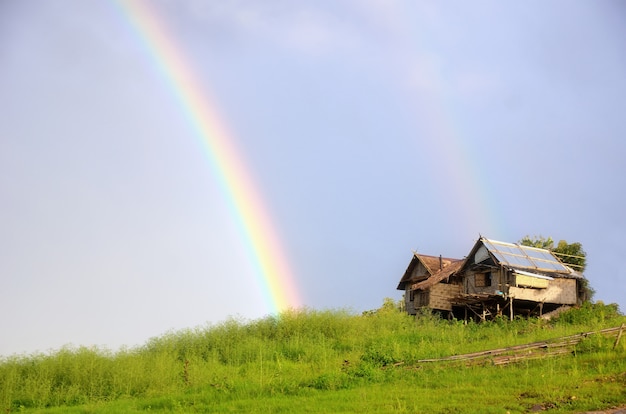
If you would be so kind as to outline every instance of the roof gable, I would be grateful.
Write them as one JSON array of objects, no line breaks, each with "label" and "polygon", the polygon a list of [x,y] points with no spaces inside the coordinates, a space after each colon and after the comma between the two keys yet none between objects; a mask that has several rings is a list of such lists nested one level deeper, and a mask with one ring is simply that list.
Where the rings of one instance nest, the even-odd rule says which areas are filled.
[{"label": "roof gable", "polygon": [[451,264],[459,261],[459,259],[447,258],[440,256],[425,255],[414,252],[412,259],[397,287],[398,290],[404,290],[407,284],[411,284],[417,281],[412,278],[413,271],[420,263],[427,270],[427,280],[442,270],[447,268]]},{"label": "roof gable", "polygon": [[449,277],[453,274],[460,269],[465,260],[461,259],[454,259],[454,261],[447,263],[442,269],[438,269],[434,274],[427,279],[418,283],[412,285],[412,289],[417,290],[424,290],[429,288]]},{"label": "roof gable", "polygon": [[566,266],[548,250],[511,243],[496,241],[481,237],[472,250],[465,262],[469,264],[479,264],[491,258],[495,263],[515,269],[524,269],[539,272],[556,273],[567,275],[571,273],[571,269]]}]

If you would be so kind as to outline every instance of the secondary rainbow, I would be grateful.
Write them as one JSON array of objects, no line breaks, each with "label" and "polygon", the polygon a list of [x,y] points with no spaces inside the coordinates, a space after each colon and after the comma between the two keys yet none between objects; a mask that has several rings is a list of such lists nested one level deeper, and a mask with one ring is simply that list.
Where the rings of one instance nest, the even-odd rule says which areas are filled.
[{"label": "secondary rainbow", "polygon": [[156,68],[162,75],[165,83],[171,90],[190,126],[196,135],[200,139],[221,186],[234,218],[237,222],[256,271],[259,284],[271,312],[275,313],[286,309],[300,306],[300,300],[288,262],[273,224],[254,183],[230,135],[217,115],[213,105],[193,71],[192,67],[150,3],[142,0],[118,0],[118,4],[135,32],[144,45]]}]

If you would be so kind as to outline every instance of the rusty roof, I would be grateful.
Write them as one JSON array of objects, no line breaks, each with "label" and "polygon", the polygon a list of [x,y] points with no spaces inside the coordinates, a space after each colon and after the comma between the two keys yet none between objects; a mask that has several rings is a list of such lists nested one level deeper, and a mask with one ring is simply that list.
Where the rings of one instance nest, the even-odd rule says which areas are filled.
[{"label": "rusty roof", "polygon": [[421,254],[414,252],[411,261],[399,283],[397,289],[401,291],[405,289],[406,284],[416,282],[415,278],[410,277],[414,269],[420,262],[425,267],[429,275],[427,280],[430,280],[431,276],[437,275],[443,270],[445,270],[452,264],[462,260],[452,258],[448,258],[440,256],[434,256]]},{"label": "rusty roof", "polygon": [[464,262],[464,259],[452,259],[455,260],[444,265],[444,267],[433,274],[427,279],[418,283],[412,285],[412,289],[417,290],[423,290],[427,289],[449,277],[453,274],[460,269]]}]

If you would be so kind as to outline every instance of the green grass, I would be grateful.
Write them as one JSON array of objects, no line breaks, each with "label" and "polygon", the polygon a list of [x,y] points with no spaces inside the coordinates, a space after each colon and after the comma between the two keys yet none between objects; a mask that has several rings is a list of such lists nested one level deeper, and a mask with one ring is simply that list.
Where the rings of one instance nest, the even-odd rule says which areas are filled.
[{"label": "green grass", "polygon": [[316,413],[389,413],[523,413],[536,406],[555,412],[577,412],[626,404],[626,335],[614,350],[614,340],[598,336],[589,337],[578,345],[575,353],[548,359],[527,361],[505,366],[495,366],[488,363],[469,367],[459,363],[417,363],[418,360],[496,348],[548,339],[620,325],[626,321],[614,305],[588,304],[568,312],[551,322],[533,319],[501,320],[480,324],[441,320],[427,314],[415,318],[402,314],[387,302],[381,309],[360,316],[344,310],[294,310],[254,321],[228,320],[218,325],[170,333],[150,340],[142,347],[115,352],[89,348],[66,348],[47,354],[13,356],[0,360],[0,412],[55,413],[183,412]]}]

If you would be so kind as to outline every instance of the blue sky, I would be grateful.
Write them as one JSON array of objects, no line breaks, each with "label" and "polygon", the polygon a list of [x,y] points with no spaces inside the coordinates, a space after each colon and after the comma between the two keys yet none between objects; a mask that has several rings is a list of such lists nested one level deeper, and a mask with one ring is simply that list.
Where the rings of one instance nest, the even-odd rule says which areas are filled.
[{"label": "blue sky", "polygon": [[[357,312],[379,307],[385,297],[401,298],[395,288],[411,257],[411,251],[463,258],[479,235],[512,243],[529,234],[581,242],[588,255],[587,277],[597,292],[595,299],[617,303],[626,311],[626,272],[619,259],[625,257],[626,133],[626,9],[621,2],[494,2],[340,1],[318,2],[183,1],[164,0],[152,2],[237,144],[279,232],[305,307],[348,308]],[[205,152],[159,71],[118,6],[108,1],[37,2],[16,0],[0,2],[0,273],[2,300],[0,304],[1,355],[56,349],[64,345],[134,346],[169,330],[219,323],[229,317],[255,319],[268,312],[240,233]]]}]

